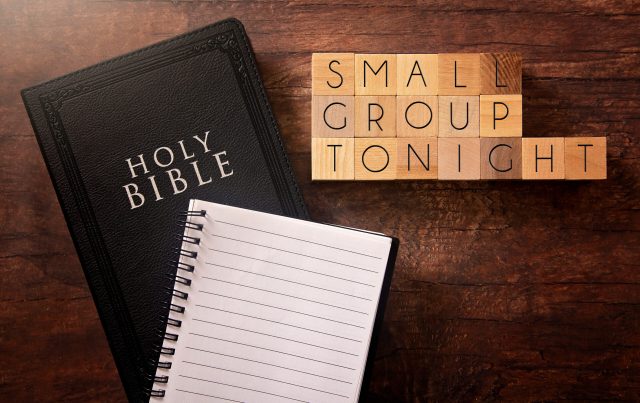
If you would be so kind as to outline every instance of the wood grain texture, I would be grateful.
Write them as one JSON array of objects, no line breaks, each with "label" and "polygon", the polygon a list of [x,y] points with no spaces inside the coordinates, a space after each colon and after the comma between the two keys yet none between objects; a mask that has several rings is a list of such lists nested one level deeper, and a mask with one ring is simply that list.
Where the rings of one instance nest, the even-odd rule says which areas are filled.
[{"label": "wood grain texture", "polygon": [[[0,0],[0,279],[1,300],[0,319],[0,395],[14,401],[125,401],[124,395],[64,220],[19,96],[19,89],[233,15],[244,21],[296,175],[313,219],[390,233],[400,237],[401,244],[373,372],[370,402],[535,401],[640,401],[640,178],[640,17],[637,2],[620,0],[560,2],[549,0],[530,2],[438,0],[419,5],[393,0],[321,4],[317,1],[242,2],[232,1],[170,1]],[[443,182],[437,181],[312,183],[310,157],[311,53],[336,51],[389,53],[518,52],[523,55],[523,131],[532,136],[608,136],[608,179],[603,181],[569,181]]]}]

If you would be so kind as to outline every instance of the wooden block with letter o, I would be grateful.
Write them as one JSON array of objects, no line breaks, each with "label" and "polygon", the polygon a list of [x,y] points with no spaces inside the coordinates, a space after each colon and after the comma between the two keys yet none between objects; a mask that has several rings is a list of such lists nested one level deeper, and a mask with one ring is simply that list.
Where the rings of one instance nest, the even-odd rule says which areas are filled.
[{"label": "wooden block with letter o", "polygon": [[485,180],[502,179],[522,179],[522,138],[480,138],[480,153],[481,179]]},{"label": "wooden block with letter o", "polygon": [[480,180],[480,138],[444,138],[440,137],[438,140],[438,179],[443,180]]},{"label": "wooden block with letter o", "polygon": [[523,179],[533,179],[537,180],[552,179],[565,179],[564,138],[522,138],[522,171]]},{"label": "wooden block with letter o", "polygon": [[480,95],[480,137],[522,137],[522,95]]},{"label": "wooden block with letter o", "polygon": [[312,137],[354,137],[355,129],[355,96],[314,96],[312,99]]},{"label": "wooden block with letter o", "polygon": [[312,165],[312,180],[354,180],[354,138],[312,138],[312,149],[311,153]]},{"label": "wooden block with letter o", "polygon": [[438,95],[438,54],[397,54],[397,95]]},{"label": "wooden block with letter o", "polygon": [[354,152],[355,168],[354,172],[356,180],[391,180],[396,179],[397,161],[397,138],[355,138],[355,154]]},{"label": "wooden block with letter o", "polygon": [[481,85],[481,94],[522,94],[522,55],[515,53],[486,53],[481,55],[481,65],[480,69]]},{"label": "wooden block with letter o", "polygon": [[567,137],[565,140],[565,161],[566,179],[572,180],[591,179],[606,179],[607,175],[607,170],[606,157],[607,153],[606,148],[606,137]]},{"label": "wooden block with letter o", "polygon": [[355,96],[355,137],[396,137],[396,96]]},{"label": "wooden block with letter o", "polygon": [[438,111],[439,115],[438,132],[438,137],[479,137],[479,96],[439,96],[439,104]]},{"label": "wooden block with letter o", "polygon": [[439,118],[438,111],[438,96],[396,96],[396,131],[397,137],[438,137],[438,123]]},{"label": "wooden block with letter o", "polygon": [[480,95],[481,86],[480,79],[480,54],[474,53],[463,53],[461,54],[439,54],[438,57],[439,84],[438,89],[438,95]]},{"label": "wooden block with letter o", "polygon": [[397,77],[396,66],[396,54],[356,54],[355,59],[355,95],[387,95],[396,96],[396,81]]},{"label": "wooden block with letter o", "polygon": [[437,156],[438,151],[437,138],[432,137],[430,138],[397,138],[397,172],[396,179],[437,179],[438,167],[438,161]]},{"label": "wooden block with letter o", "polygon": [[314,53],[312,56],[312,95],[354,95],[354,53]]}]

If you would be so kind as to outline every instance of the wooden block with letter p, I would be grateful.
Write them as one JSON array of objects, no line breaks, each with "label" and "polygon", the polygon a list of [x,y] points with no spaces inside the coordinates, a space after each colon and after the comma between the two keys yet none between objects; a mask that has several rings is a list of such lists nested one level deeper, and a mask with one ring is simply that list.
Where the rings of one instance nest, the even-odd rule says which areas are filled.
[{"label": "wooden block with letter p", "polygon": [[565,179],[564,138],[522,138],[522,175],[524,180]]},{"label": "wooden block with letter p", "polygon": [[429,138],[397,138],[397,172],[396,179],[403,179],[407,180],[416,179],[437,179],[438,167],[438,161],[437,156],[438,151],[437,138],[433,137]]},{"label": "wooden block with letter p", "polygon": [[439,78],[438,91],[438,95],[480,95],[481,86],[480,79],[480,54],[472,53],[463,53],[459,54],[438,54],[438,74]]},{"label": "wooden block with letter p", "polygon": [[566,179],[571,180],[606,179],[607,175],[606,150],[606,137],[565,137],[565,159]]},{"label": "wooden block with letter p", "polygon": [[312,95],[354,95],[354,53],[314,53],[312,56]]},{"label": "wooden block with letter p", "polygon": [[480,95],[480,137],[522,137],[522,95]]},{"label": "wooden block with letter p", "polygon": [[312,148],[311,152],[312,166],[312,180],[354,180],[354,138],[312,138]]},{"label": "wooden block with letter p", "polygon": [[396,95],[396,81],[397,77],[396,66],[396,54],[355,54],[355,95]]},{"label": "wooden block with letter p", "polygon": [[480,138],[444,138],[440,137],[438,140],[438,179],[443,180],[480,180]]},{"label": "wooden block with letter p", "polygon": [[522,94],[522,55],[515,53],[486,53],[481,55],[480,64],[481,94]]},{"label": "wooden block with letter p", "polygon": [[355,154],[354,152],[355,167],[354,171],[356,180],[392,180],[396,179],[397,163],[397,138],[355,138]]},{"label": "wooden block with letter p", "polygon": [[522,138],[480,138],[481,162],[481,179],[485,180],[502,179],[522,179]]}]

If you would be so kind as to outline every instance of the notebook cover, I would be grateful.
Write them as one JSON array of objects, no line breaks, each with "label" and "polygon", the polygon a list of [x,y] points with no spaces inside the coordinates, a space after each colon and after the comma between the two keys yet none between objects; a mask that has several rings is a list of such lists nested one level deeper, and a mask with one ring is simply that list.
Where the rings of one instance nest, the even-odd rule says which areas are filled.
[{"label": "notebook cover", "polygon": [[130,401],[144,401],[152,384],[153,364],[157,358],[156,346],[161,345],[163,324],[158,323],[170,299],[167,289],[173,287],[167,268],[181,242],[176,238],[178,212],[186,207],[190,198],[197,198],[291,217],[308,218],[304,203],[295,182],[242,25],[238,20],[229,19],[53,80],[22,91],[22,95],[96,305],[127,395]]}]

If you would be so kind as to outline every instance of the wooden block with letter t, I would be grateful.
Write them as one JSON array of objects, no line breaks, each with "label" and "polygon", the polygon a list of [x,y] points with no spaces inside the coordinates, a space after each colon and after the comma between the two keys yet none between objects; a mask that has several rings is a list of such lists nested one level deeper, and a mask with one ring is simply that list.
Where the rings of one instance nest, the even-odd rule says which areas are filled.
[{"label": "wooden block with letter t", "polygon": [[485,180],[502,179],[522,179],[522,138],[480,138],[480,153],[481,179]]},{"label": "wooden block with letter t", "polygon": [[606,179],[607,175],[607,170],[606,157],[607,153],[606,148],[606,137],[567,137],[565,140],[565,159],[566,179],[571,180]]},{"label": "wooden block with letter t", "polygon": [[522,95],[480,95],[480,137],[522,137]]},{"label": "wooden block with letter t", "polygon": [[438,54],[397,54],[397,95],[438,95]]},{"label": "wooden block with letter t", "polygon": [[439,78],[438,95],[480,95],[481,86],[480,81],[480,54],[473,53],[461,54],[438,54],[438,74]]},{"label": "wooden block with letter t", "polygon": [[396,96],[396,81],[397,77],[396,66],[396,54],[355,54],[355,95],[385,95]]},{"label": "wooden block with letter t", "polygon": [[480,138],[442,138],[441,136],[438,140],[438,179],[443,180],[476,180],[480,179]]},{"label": "wooden block with letter t", "polygon": [[547,179],[565,179],[564,138],[522,138],[522,175],[524,180],[538,179],[542,180]]},{"label": "wooden block with letter t", "polygon": [[481,55],[480,67],[481,89],[481,94],[522,94],[522,55],[514,53],[486,53]]},{"label": "wooden block with letter t", "polygon": [[438,161],[437,157],[438,153],[437,138],[433,137],[429,138],[397,138],[397,172],[396,179],[403,179],[407,180],[416,179],[437,179],[438,167]]},{"label": "wooden block with letter t", "polygon": [[312,95],[354,95],[354,53],[314,53],[312,56]]},{"label": "wooden block with letter t", "polygon": [[354,180],[354,138],[312,138],[312,148],[311,152],[312,166],[312,180]]},{"label": "wooden block with letter t", "polygon": [[392,180],[396,179],[397,163],[397,138],[355,138],[355,144],[354,163],[355,167],[354,171],[356,180]]}]

